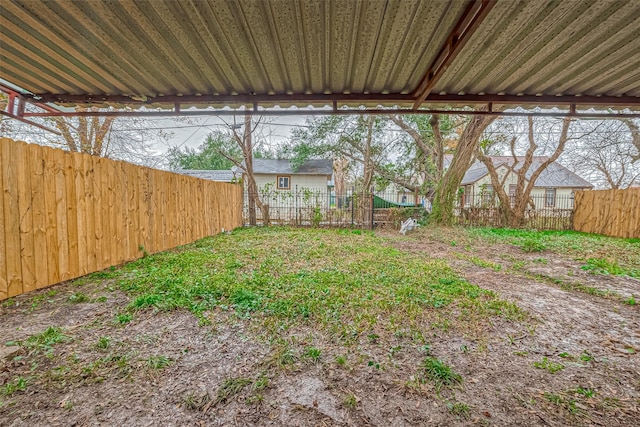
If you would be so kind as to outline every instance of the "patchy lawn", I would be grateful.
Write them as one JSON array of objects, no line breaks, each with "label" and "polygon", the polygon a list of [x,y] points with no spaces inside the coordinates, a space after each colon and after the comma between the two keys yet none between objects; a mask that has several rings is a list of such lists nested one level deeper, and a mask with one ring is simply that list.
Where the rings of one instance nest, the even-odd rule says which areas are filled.
[{"label": "patchy lawn", "polygon": [[635,300],[640,298],[640,242],[569,233],[540,233],[509,230],[425,228],[410,235],[340,230],[251,229],[237,230],[47,289],[3,302],[0,314],[4,341],[0,344],[0,420],[9,425],[127,424],[180,425],[516,425],[577,425],[602,424],[635,425],[640,413],[640,311]]}]

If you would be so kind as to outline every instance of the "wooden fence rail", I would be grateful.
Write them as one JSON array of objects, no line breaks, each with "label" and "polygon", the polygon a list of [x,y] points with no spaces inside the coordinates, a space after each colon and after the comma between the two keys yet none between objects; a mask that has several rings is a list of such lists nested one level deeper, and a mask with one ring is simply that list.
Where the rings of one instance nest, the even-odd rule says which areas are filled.
[{"label": "wooden fence rail", "polygon": [[578,231],[601,234],[615,237],[630,238],[640,238],[640,188],[631,188],[623,190],[600,190],[578,191],[575,196],[574,229]]},{"label": "wooden fence rail", "polygon": [[24,293],[139,258],[146,252],[154,253],[191,242],[200,238],[242,226],[242,187],[237,185],[209,181],[112,160],[0,138],[0,300]]}]

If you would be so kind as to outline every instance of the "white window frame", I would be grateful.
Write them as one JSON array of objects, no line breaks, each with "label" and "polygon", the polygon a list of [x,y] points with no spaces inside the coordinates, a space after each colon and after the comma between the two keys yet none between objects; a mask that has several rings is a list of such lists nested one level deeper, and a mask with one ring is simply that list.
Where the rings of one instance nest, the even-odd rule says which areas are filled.
[{"label": "white window frame", "polygon": [[[555,188],[545,188],[545,207],[555,207],[556,203],[557,193]],[[552,194],[553,199],[550,199],[550,198]]]}]

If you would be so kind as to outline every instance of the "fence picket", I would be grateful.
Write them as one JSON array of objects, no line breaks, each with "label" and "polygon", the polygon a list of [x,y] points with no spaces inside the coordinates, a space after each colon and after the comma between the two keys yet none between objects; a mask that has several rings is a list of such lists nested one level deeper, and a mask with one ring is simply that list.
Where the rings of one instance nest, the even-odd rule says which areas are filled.
[{"label": "fence picket", "polygon": [[48,281],[47,237],[46,232],[47,217],[46,212],[45,197],[44,166],[43,151],[38,146],[32,145],[27,145],[30,158],[31,178],[31,191],[33,230],[33,235],[35,270],[35,288],[38,289],[47,285]]},{"label": "fence picket", "polygon": [[[242,200],[242,187],[235,185],[207,181],[106,159],[0,138],[0,235],[0,300],[140,257],[144,253],[138,249],[141,245],[151,254],[219,232],[218,206],[200,202],[207,200],[224,202],[222,209],[230,214],[225,216],[224,229],[231,229],[242,224],[241,211],[233,210]],[[218,194],[229,195],[229,200],[217,199]]]},{"label": "fence picket", "polygon": [[3,196],[5,223],[5,246],[7,281],[7,296],[9,297],[23,293],[22,276],[22,269],[20,257],[20,240],[17,180],[18,176],[17,171],[17,166],[15,162],[15,156],[18,149],[12,144],[10,140],[3,140],[2,145],[3,175],[3,185],[4,189]]},{"label": "fence picket", "polygon": [[574,219],[574,230],[579,231],[602,234],[615,237],[630,238],[640,238],[640,188],[630,188],[623,190],[600,190],[580,191],[576,193],[576,199]]},{"label": "fence picket", "polygon": [[[7,298],[8,284],[6,259],[7,255],[5,243],[5,225],[4,202],[4,193],[5,186],[3,178],[3,168],[0,168],[0,236],[2,236],[0,239],[0,300]],[[5,165],[2,160],[3,154],[3,142],[0,138],[0,165]]]}]

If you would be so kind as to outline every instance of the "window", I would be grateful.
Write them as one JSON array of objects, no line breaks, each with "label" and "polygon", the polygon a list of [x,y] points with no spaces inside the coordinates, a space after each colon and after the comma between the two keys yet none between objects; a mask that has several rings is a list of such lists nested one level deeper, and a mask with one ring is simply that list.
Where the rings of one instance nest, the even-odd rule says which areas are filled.
[{"label": "window", "polygon": [[486,184],[481,187],[481,191],[482,201],[483,205],[488,205],[493,203],[494,196],[493,185],[489,184]]},{"label": "window", "polygon": [[277,176],[277,189],[281,189],[286,190],[290,189],[290,176]]},{"label": "window", "polygon": [[548,188],[546,189],[545,190],[545,207],[555,207],[556,197],[556,189],[554,188]]},{"label": "window", "polygon": [[511,207],[514,207],[515,205],[516,188],[516,184],[509,184],[509,195]]}]

